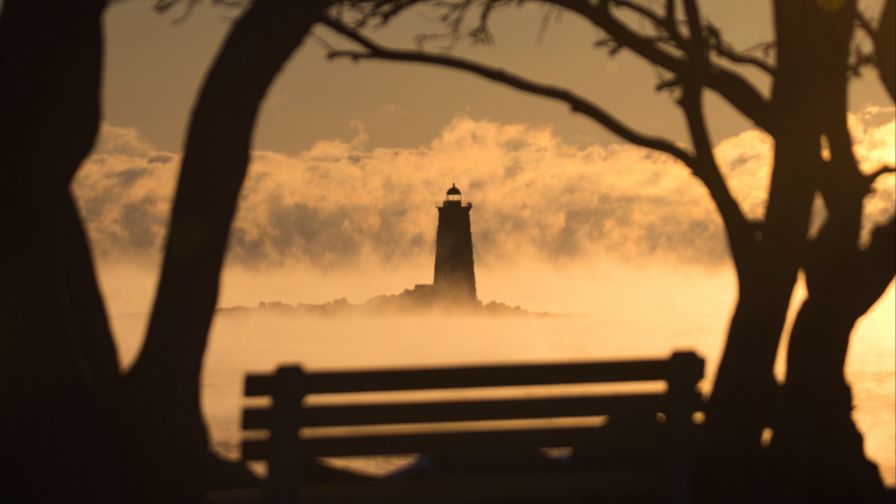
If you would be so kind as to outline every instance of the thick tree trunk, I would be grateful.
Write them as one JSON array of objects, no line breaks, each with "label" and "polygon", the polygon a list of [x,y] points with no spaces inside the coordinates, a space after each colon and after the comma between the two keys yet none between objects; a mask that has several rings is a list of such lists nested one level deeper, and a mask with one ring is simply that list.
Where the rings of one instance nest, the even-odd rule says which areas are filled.
[{"label": "thick tree trunk", "polygon": [[824,120],[819,114],[832,90],[822,88],[846,61],[854,2],[847,2],[836,12],[825,11],[813,0],[782,0],[775,2],[775,20],[778,60],[772,99],[775,145],[774,168],[768,206],[758,253],[740,288],[740,295],[709,406],[704,449],[702,483],[704,501],[752,502],[756,496],[761,431],[767,424],[776,387],[772,371],[790,298],[804,251],[810,211],[821,164],[820,147]]},{"label": "thick tree trunk", "polygon": [[81,260],[89,256],[79,233],[68,190],[68,182],[92,147],[98,128],[102,46],[101,21],[105,0],[6,0],[0,22],[0,200],[3,204],[0,232],[5,242],[0,251],[0,390],[4,413],[0,419],[0,445],[3,449],[0,491],[10,501],[116,502],[112,454],[97,407],[100,400],[93,385],[116,375],[115,350],[106,328],[102,308],[89,265]]},{"label": "thick tree trunk", "polygon": [[[851,418],[851,395],[843,373],[850,334],[858,318],[868,310],[881,295],[894,274],[894,230],[892,221],[875,232],[868,250],[859,250],[863,203],[871,181],[861,173],[852,151],[852,142],[847,125],[847,65],[848,29],[844,27],[830,35],[845,40],[837,46],[842,48],[832,61],[830,73],[820,90],[825,93],[822,122],[830,147],[830,157],[819,177],[820,192],[827,208],[827,219],[818,235],[810,244],[804,265],[809,296],[802,306],[792,329],[788,352],[786,383],[782,391],[771,451],[782,486],[794,502],[885,502],[886,498],[877,468],[865,459],[861,436]],[[882,68],[881,74],[885,81],[886,70]]]},{"label": "thick tree trunk", "polygon": [[780,410],[774,426],[774,436],[771,448],[772,466],[780,491],[790,499],[786,502],[877,503],[888,502],[877,467],[865,458],[862,438],[851,417],[852,404],[850,391],[843,372],[850,335],[857,319],[866,312],[883,293],[896,272],[896,223],[892,220],[877,230],[869,247],[861,252],[856,249],[857,237],[836,233],[840,228],[834,215],[819,236],[817,246],[824,247],[822,262],[806,269],[809,296],[802,306],[791,333],[786,382],[781,394]]},{"label": "thick tree trunk", "polygon": [[[68,184],[80,164],[92,147],[98,129],[100,72],[102,52],[100,19],[105,2],[97,0],[73,3],[61,0],[10,0],[5,3],[0,26],[0,98],[3,102],[2,131],[0,150],[0,191],[5,210],[0,218],[8,245],[3,248],[4,295],[10,300],[1,307],[6,312],[1,323],[14,325],[4,332],[6,344],[16,341],[47,359],[54,344],[66,349],[58,354],[74,353],[75,374],[87,380],[91,374],[78,348],[80,316],[70,316],[75,310],[69,304],[66,281],[61,273],[67,260],[65,245],[77,243],[77,233],[66,224],[72,222]],[[106,344],[92,343],[99,353],[112,354],[109,339]],[[8,362],[13,369],[24,367],[21,359]],[[46,375],[47,371],[30,367],[29,372]],[[66,75],[65,86],[59,86],[60,75]],[[71,274],[71,285],[81,282]]]},{"label": "thick tree trunk", "polygon": [[876,466],[865,458],[862,437],[851,418],[852,398],[848,385],[843,378],[842,367],[848,340],[856,315],[843,309],[843,292],[813,294],[802,306],[792,332],[790,352],[801,352],[803,364],[788,368],[787,382],[781,393],[781,409],[774,425],[774,435],[771,448],[770,467],[777,492],[784,502],[812,503],[823,502],[849,504],[857,501],[870,504],[889,502]]},{"label": "thick tree trunk", "polygon": [[207,438],[200,410],[200,371],[208,333],[217,300],[220,273],[230,227],[248,163],[252,133],[259,106],[269,86],[289,56],[295,51],[328,2],[297,2],[290,0],[256,0],[235,24],[204,83],[192,116],[173,211],[159,287],[146,340],[135,366],[127,377],[123,428],[130,429],[127,450],[128,492],[154,502],[196,502],[203,489],[198,478],[207,452]]},{"label": "thick tree trunk", "polygon": [[787,375],[774,428],[772,451],[783,485],[796,502],[815,502],[822,498],[827,502],[885,502],[883,486],[875,466],[865,459],[861,436],[851,418],[851,395],[843,373],[850,335],[858,318],[866,312],[883,293],[896,271],[894,261],[896,229],[892,221],[875,232],[867,250],[858,249],[862,214],[862,203],[870,182],[859,171],[852,154],[844,107],[830,107],[839,113],[828,118],[832,157],[822,177],[822,192],[828,211],[828,218],[818,236],[812,243],[804,268],[809,296],[802,306],[792,330],[788,352]]}]

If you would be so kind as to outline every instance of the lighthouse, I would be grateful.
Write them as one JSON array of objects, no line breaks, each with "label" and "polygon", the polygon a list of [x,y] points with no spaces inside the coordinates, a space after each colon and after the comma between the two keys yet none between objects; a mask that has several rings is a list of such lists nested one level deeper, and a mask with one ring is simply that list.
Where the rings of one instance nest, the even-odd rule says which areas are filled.
[{"label": "lighthouse", "polygon": [[443,301],[457,303],[477,303],[470,218],[471,203],[463,203],[460,190],[453,184],[448,190],[442,206],[437,207],[439,214],[436,241],[436,252],[433,288],[437,297]]}]

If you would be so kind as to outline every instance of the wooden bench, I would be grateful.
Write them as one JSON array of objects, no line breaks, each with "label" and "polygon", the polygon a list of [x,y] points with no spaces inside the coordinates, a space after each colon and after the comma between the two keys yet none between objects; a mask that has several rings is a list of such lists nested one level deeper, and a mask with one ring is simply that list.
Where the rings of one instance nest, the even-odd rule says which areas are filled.
[{"label": "wooden bench", "polygon": [[[275,374],[246,376],[246,397],[270,396],[270,407],[249,407],[244,410],[243,429],[269,431],[268,439],[244,439],[242,446],[243,460],[268,462],[266,489],[209,496],[219,502],[309,503],[314,502],[504,502],[541,501],[564,502],[563,498],[579,498],[639,495],[655,502],[690,502],[690,478],[696,427],[692,417],[702,404],[696,386],[703,374],[703,360],[693,353],[675,353],[669,359],[579,363],[332,372],[305,372],[299,367],[280,367]],[[568,470],[520,473],[468,474],[411,479],[389,479],[319,484],[301,477],[301,458],[453,453],[456,457],[535,452],[546,447],[568,447],[598,455],[595,466],[577,462]],[[335,404],[309,404],[305,399],[312,395],[447,389],[470,391],[481,388],[644,381],[665,381],[666,389],[651,393],[589,394],[476,399],[355,402]],[[448,431],[422,433],[395,427],[388,433],[307,436],[308,428],[343,426],[447,424]],[[503,429],[452,428],[465,422],[544,419],[545,426]],[[604,417],[608,420],[602,425],[560,425],[547,419]],[[636,453],[649,463],[634,466],[615,462]]]}]

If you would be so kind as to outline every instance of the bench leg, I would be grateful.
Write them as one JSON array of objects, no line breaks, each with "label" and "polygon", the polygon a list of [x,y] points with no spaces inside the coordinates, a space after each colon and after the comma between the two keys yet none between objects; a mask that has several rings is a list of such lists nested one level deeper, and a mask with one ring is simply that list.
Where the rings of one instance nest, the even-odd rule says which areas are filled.
[{"label": "bench leg", "polygon": [[271,451],[268,457],[268,476],[265,489],[265,499],[268,504],[296,504],[298,500],[298,487],[300,479],[298,453],[298,431],[300,424],[301,403],[307,389],[307,380],[300,367],[280,367],[274,376],[271,437],[269,446]]}]

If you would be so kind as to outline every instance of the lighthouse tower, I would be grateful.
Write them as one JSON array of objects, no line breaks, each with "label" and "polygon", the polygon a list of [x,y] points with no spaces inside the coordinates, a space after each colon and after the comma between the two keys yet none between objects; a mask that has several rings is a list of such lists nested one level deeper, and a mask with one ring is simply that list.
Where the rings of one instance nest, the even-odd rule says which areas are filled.
[{"label": "lighthouse tower", "polygon": [[436,242],[436,251],[434,281],[434,290],[437,297],[445,301],[460,303],[477,302],[475,282],[470,217],[471,203],[462,204],[461,191],[453,184],[448,190],[442,206],[438,207],[439,215]]}]

